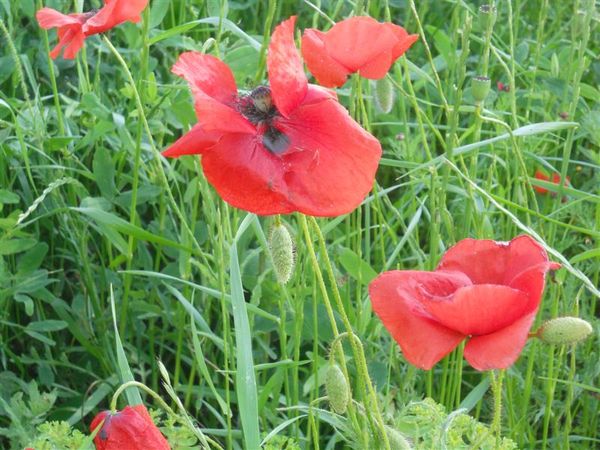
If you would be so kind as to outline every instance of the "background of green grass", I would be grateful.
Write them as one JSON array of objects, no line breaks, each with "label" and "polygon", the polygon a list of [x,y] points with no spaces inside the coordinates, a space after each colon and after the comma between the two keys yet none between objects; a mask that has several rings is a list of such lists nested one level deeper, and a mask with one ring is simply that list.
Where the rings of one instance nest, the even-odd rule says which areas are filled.
[{"label": "background of green grass", "polygon": [[[224,204],[202,177],[199,161],[192,157],[167,162],[156,155],[196,122],[189,90],[168,70],[183,50],[206,50],[224,59],[233,68],[239,87],[251,89],[264,80],[266,44],[273,26],[293,14],[299,15],[298,30],[312,26],[322,28],[357,11],[398,23],[423,37],[390,72],[395,98],[392,111],[386,115],[375,107],[373,83],[355,78],[339,91],[342,103],[381,140],[385,151],[373,196],[349,216],[320,221],[340,289],[355,332],[361,338],[386,422],[393,425],[403,405],[430,396],[453,412],[470,393],[471,414],[489,424],[492,406],[487,377],[466,366],[457,352],[426,373],[407,365],[394,342],[371,313],[366,287],[373,275],[389,268],[433,269],[446,248],[465,237],[507,240],[524,231],[533,231],[572,265],[549,281],[537,322],[560,315],[578,315],[594,323],[595,335],[576,347],[550,347],[532,341],[505,377],[503,431],[523,448],[598,448],[598,352],[597,298],[589,287],[598,287],[600,275],[600,79],[598,7],[595,1],[508,0],[498,3],[498,19],[488,39],[478,19],[479,1],[313,1],[248,1],[152,0],[141,25],[125,24],[106,34],[132,73],[134,84],[101,37],[91,37],[77,60],[49,62],[47,51],[57,40],[54,32],[47,34],[32,19],[42,2],[0,0],[0,363],[0,427],[14,426],[18,415],[7,401],[31,380],[58,396],[49,418],[66,420],[85,430],[96,410],[107,408],[120,374],[110,307],[110,290],[113,286],[121,342],[135,378],[161,391],[157,358],[164,362],[177,395],[208,435],[230,448],[243,448],[241,415],[260,429],[261,438],[287,420],[296,419],[278,433],[296,438],[306,448],[345,448],[326,413],[306,417],[308,403],[324,394],[320,385],[333,337],[297,216],[283,216],[297,244],[297,267],[290,283],[282,288],[275,279],[263,238],[273,219],[251,217]],[[571,187],[554,196],[535,195],[531,188],[535,169],[555,170],[571,179]],[[480,115],[470,94],[470,78],[488,72],[493,88]],[[43,4],[66,12],[100,6],[101,1],[48,1]],[[236,393],[236,369],[255,375],[255,389],[250,383]],[[259,414],[239,405],[238,393],[255,400]],[[233,318],[231,305],[247,300],[247,313]],[[350,379],[356,380],[356,368],[348,345]],[[496,90],[498,80],[510,86],[509,93]],[[505,137],[487,145],[472,145],[501,135]],[[363,387],[354,385],[358,401]]]}]

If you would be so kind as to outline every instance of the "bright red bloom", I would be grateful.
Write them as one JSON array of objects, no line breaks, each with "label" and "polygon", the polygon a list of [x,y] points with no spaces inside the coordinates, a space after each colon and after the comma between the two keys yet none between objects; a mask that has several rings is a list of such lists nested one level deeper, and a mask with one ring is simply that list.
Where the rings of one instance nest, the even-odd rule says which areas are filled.
[{"label": "bright red bloom", "polygon": [[[539,180],[546,181],[550,181],[554,184],[558,185],[560,184],[561,176],[557,173],[553,173],[551,177],[538,169],[535,174],[534,177]],[[540,194],[545,194],[549,193],[549,190],[543,187],[539,186],[533,186],[534,190]],[[570,185],[570,179],[567,175],[564,185],[565,187]],[[551,194],[554,196],[557,194],[553,193]]]},{"label": "bright red bloom", "polygon": [[501,82],[497,82],[497,89],[502,92],[510,92],[510,86]]},{"label": "bright red bloom", "polygon": [[412,364],[422,369],[430,369],[462,341],[468,339],[463,354],[471,366],[480,371],[508,367],[516,361],[526,341],[540,303],[547,270],[559,269],[560,265],[549,262],[546,252],[536,241],[528,236],[520,236],[507,243],[488,240],[464,239],[447,251],[435,271],[392,271],[383,273],[370,284],[369,289],[373,309],[400,346],[406,359]]},{"label": "bright red bloom", "polygon": [[128,406],[119,412],[113,413],[109,411],[104,411],[98,414],[93,420],[90,426],[92,432],[97,428],[104,418],[104,423],[94,439],[96,450],[171,450],[170,445],[153,422],[145,406],[141,405],[137,405],[132,407]]},{"label": "bright red bloom", "polygon": [[261,86],[246,95],[238,95],[233,74],[227,65],[213,56],[192,52],[182,54],[173,68],[174,73],[186,79],[191,86],[199,123],[162,154],[169,157],[200,153],[205,176],[225,201],[238,208],[262,215],[283,214],[296,211],[315,216],[334,216],[348,213],[358,206],[371,189],[381,153],[380,143],[355,122],[338,102],[334,93],[315,85],[308,84],[300,56],[295,46],[293,37],[295,16],[276,27],[271,40],[267,62],[270,86]]},{"label": "bright red bloom", "polygon": [[381,79],[385,76],[394,62],[419,39],[417,34],[410,35],[400,26],[390,23],[381,23],[372,18],[364,16],[357,16],[338,22],[329,31],[324,32],[314,29],[306,29],[303,34],[302,41],[302,53],[309,70],[320,84],[327,87],[338,87],[343,85],[350,74],[357,72],[363,77],[371,79]]},{"label": "bright red bloom", "polygon": [[59,41],[55,48],[51,51],[50,55],[54,60],[65,47],[63,58],[68,59],[73,59],[82,47],[86,37],[106,31],[126,21],[139,22],[141,13],[148,4],[148,0],[105,0],[105,6],[97,11],[91,11],[86,13],[65,15],[51,8],[43,8],[37,11],[36,17],[40,26],[44,29],[58,28]]}]

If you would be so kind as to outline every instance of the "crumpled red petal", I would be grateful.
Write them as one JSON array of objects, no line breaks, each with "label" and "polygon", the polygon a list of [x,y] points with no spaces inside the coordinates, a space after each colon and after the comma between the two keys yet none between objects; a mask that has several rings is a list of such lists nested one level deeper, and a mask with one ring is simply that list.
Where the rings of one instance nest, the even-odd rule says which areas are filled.
[{"label": "crumpled red petal", "polygon": [[162,155],[166,157],[176,157],[193,154],[201,154],[206,150],[216,144],[222,135],[220,132],[213,132],[209,133],[203,130],[201,125],[196,124],[191,130],[180,138],[166,150],[162,152]]},{"label": "crumpled red petal", "polygon": [[496,369],[504,369],[510,367],[518,358],[527,340],[528,335],[536,315],[538,309],[522,317],[510,325],[494,333],[485,335],[472,337],[467,343],[464,350],[464,357],[472,367],[480,371]]},{"label": "crumpled red petal", "polygon": [[272,35],[267,60],[269,79],[273,100],[279,112],[285,117],[289,117],[293,110],[301,104],[307,92],[308,83],[300,56],[294,42],[294,26],[297,17],[293,16],[277,25]]},{"label": "crumpled red petal", "polygon": [[417,288],[424,285],[433,291],[437,285],[448,292],[455,290],[469,281],[459,273],[445,272],[389,271],[384,273],[375,279],[369,286],[369,293],[374,312],[377,314],[386,328],[401,347],[404,357],[412,364],[419,368],[428,370],[452,350],[466,337],[462,334],[448,328],[428,318],[420,306],[420,300],[423,292]]},{"label": "crumpled red petal", "polygon": [[70,25],[82,24],[85,20],[84,16],[80,14],[65,15],[51,8],[44,7],[36,12],[36,18],[40,27],[44,29],[48,29]]},{"label": "crumpled red petal", "polygon": [[479,335],[492,333],[507,326],[531,310],[529,298],[525,292],[502,285],[470,285],[458,289],[452,296],[444,298],[434,297],[428,298],[424,296],[422,303],[428,313],[441,324],[449,328],[460,332],[465,335]]},{"label": "crumpled red petal", "polygon": [[335,216],[348,213],[355,209],[372,189],[375,175],[381,155],[381,146],[378,140],[358,125],[338,102],[333,99],[299,106],[288,119],[281,119],[276,122],[277,127],[291,140],[291,147],[282,157],[285,163],[285,181],[288,187],[290,203],[295,204],[295,210],[314,216]]},{"label": "crumpled red petal", "polygon": [[147,6],[149,0],[105,0],[105,6],[101,9],[84,24],[84,33],[88,36],[106,31],[124,22],[129,21],[136,23],[140,21],[141,17],[141,13]]},{"label": "crumpled red petal", "polygon": [[170,445],[153,422],[144,405],[137,405],[133,407],[127,406],[121,411],[113,414],[108,411],[101,412],[93,420],[90,426],[92,433],[98,426],[104,420],[102,427],[93,440],[97,450],[170,450]]},{"label": "crumpled red petal", "polygon": [[337,87],[341,86],[345,83],[350,71],[330,56],[325,47],[324,39],[325,33],[315,29],[307,29],[303,32],[301,49],[303,57],[310,71],[320,85],[327,87]]}]

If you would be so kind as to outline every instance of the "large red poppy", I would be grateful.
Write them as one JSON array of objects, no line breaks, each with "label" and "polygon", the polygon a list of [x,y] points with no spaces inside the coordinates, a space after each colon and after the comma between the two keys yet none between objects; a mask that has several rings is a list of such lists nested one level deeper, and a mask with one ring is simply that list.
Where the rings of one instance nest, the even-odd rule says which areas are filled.
[{"label": "large red poppy", "polygon": [[381,23],[372,18],[364,16],[357,16],[338,22],[329,31],[324,32],[314,29],[306,29],[303,34],[302,41],[302,53],[309,70],[320,84],[327,87],[338,87],[344,84],[349,74],[357,72],[363,77],[371,79],[380,79],[384,77],[394,62],[419,39],[417,34],[410,35],[400,26],[390,23]]},{"label": "large red poppy", "polygon": [[128,406],[121,411],[114,412],[108,411],[104,411],[98,414],[93,420],[90,426],[92,433],[98,426],[104,420],[102,427],[95,436],[94,441],[97,450],[171,450],[170,445],[153,422],[145,406],[141,405],[137,405],[132,407]]},{"label": "large red poppy", "polygon": [[[554,184],[559,185],[561,178],[560,174],[554,172],[551,177],[538,169],[535,173],[534,177],[539,180],[546,181],[550,181]],[[533,186],[534,190],[540,194],[545,194],[549,193],[549,190],[543,187],[539,186]],[[569,186],[570,182],[570,178],[567,176],[563,186]],[[552,195],[556,195],[554,192]]]},{"label": "large red poppy", "polygon": [[174,73],[186,79],[191,86],[199,123],[163,153],[170,158],[188,154],[201,154],[204,174],[223,199],[233,206],[261,215],[283,214],[296,211],[315,216],[334,216],[348,213],[358,206],[371,189],[381,153],[380,143],[355,122],[337,100],[334,93],[320,87],[308,84],[300,56],[294,44],[294,16],[277,26],[271,39],[267,62],[270,86],[261,86],[246,95],[238,95],[233,75],[228,66],[214,56],[193,52],[183,53],[173,68]]},{"label": "large red poppy", "polygon": [[63,56],[66,59],[73,59],[82,47],[86,37],[106,31],[126,21],[139,22],[141,13],[148,4],[148,0],[105,0],[105,6],[99,10],[80,14],[75,13],[66,15],[50,8],[43,8],[37,11],[36,17],[40,26],[45,29],[58,28],[59,42],[50,54],[53,59],[57,57],[62,49],[65,48]]},{"label": "large red poppy", "polygon": [[464,239],[447,251],[435,271],[392,271],[383,273],[370,284],[369,291],[374,311],[400,346],[406,359],[412,364],[423,369],[430,369],[464,339],[468,339],[463,354],[471,366],[478,370],[506,368],[516,361],[526,341],[540,303],[547,271],[561,266],[549,261],[545,250],[530,236],[520,236],[507,243],[488,240]]}]

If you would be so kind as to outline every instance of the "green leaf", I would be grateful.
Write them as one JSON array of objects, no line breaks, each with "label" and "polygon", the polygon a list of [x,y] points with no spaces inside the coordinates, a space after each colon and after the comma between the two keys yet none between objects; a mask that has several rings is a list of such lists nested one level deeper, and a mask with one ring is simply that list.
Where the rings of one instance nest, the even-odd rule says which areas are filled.
[{"label": "green leaf", "polygon": [[171,2],[170,0],[154,0],[151,4],[150,17],[150,21],[149,25],[150,29],[155,28],[161,23],[168,11],[169,6]]},{"label": "green leaf", "polygon": [[25,329],[29,331],[42,332],[53,332],[62,330],[67,328],[68,324],[61,320],[46,320],[42,321],[30,322]]},{"label": "green leaf", "polygon": [[94,177],[103,197],[111,200],[116,195],[117,191],[115,184],[115,174],[116,172],[114,163],[109,152],[105,147],[100,147],[94,154],[93,165],[92,163]]},{"label": "green leaf", "polygon": [[377,274],[368,263],[361,259],[355,252],[348,248],[342,247],[339,256],[340,263],[349,275],[356,280],[364,284],[367,284],[375,278]]},{"label": "green leaf", "polygon": [[0,189],[0,204],[15,204],[19,203],[20,199],[18,195],[14,193],[4,189]]},{"label": "green leaf", "polygon": [[28,250],[38,243],[36,239],[30,238],[14,238],[16,239],[4,240],[0,240],[0,255],[10,255],[22,252]]}]

